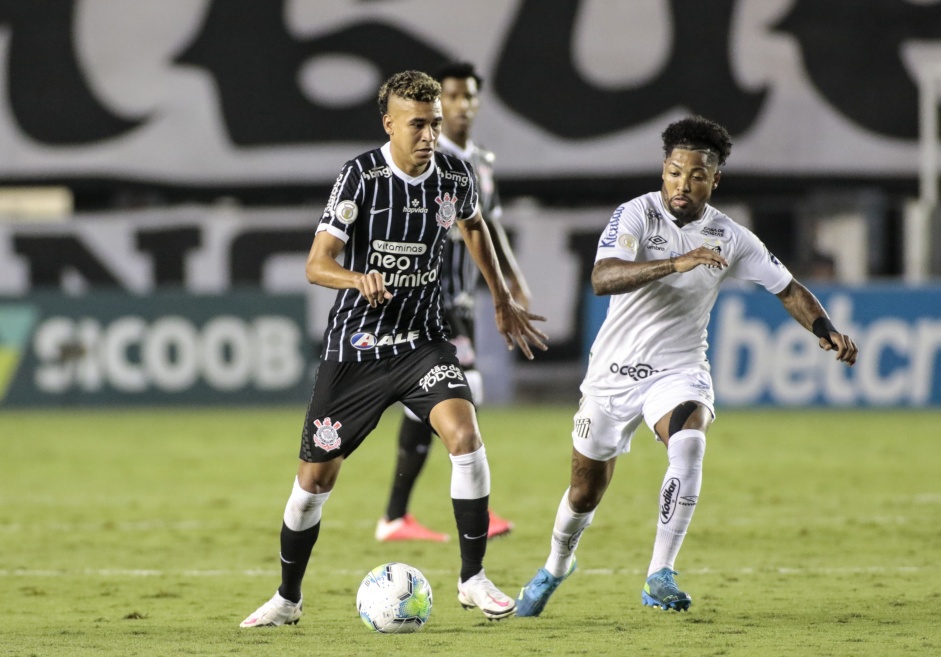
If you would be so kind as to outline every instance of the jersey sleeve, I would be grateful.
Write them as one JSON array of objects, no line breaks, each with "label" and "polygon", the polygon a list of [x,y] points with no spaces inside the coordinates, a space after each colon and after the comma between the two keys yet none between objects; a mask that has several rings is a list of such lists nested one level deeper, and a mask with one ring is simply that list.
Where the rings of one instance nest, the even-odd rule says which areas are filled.
[{"label": "jersey sleeve", "polygon": [[345,243],[349,239],[363,203],[363,179],[359,170],[354,161],[350,161],[344,165],[335,183],[317,228],[318,233],[325,230]]},{"label": "jersey sleeve", "polygon": [[476,215],[479,208],[479,194],[477,177],[474,168],[469,164],[462,160],[458,160],[466,172],[468,184],[466,193],[460,195],[460,202],[457,208],[457,220],[465,220],[473,218]]},{"label": "jersey sleeve", "polygon": [[640,250],[640,245],[644,236],[645,220],[640,203],[636,200],[618,206],[612,215],[607,226],[599,239],[595,262],[609,258],[616,258],[628,261],[635,261]]},{"label": "jersey sleeve", "polygon": [[755,234],[748,230],[743,228],[737,250],[737,256],[731,266],[730,275],[734,278],[760,284],[773,294],[777,294],[789,284],[793,277],[787,268],[778,260]]}]

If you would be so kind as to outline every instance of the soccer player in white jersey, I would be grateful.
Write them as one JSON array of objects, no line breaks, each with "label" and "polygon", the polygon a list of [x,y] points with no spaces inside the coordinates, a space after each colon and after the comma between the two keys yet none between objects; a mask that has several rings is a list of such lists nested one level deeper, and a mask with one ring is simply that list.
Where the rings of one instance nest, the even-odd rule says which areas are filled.
[{"label": "soccer player in white jersey", "polygon": [[690,117],[669,125],[663,134],[662,188],[618,206],[599,241],[592,277],[594,293],[611,296],[607,316],[593,344],[587,372],[580,388],[583,396],[574,419],[571,481],[558,506],[546,565],[523,587],[517,599],[519,616],[538,616],[557,587],[576,569],[575,550],[611,480],[617,457],[629,451],[632,437],[643,420],[667,449],[668,465],[658,500],[656,538],[641,598],[644,605],[679,611],[689,609],[691,597],[676,586],[674,564],[699,499],[707,431],[715,416],[713,388],[706,356],[708,319],[721,283],[728,277],[758,283],[777,296],[791,316],[818,339],[819,346],[850,366],[855,363],[858,349],[851,338],[835,329],[819,301],[774,257],[753,233],[707,204],[721,179],[720,169],[731,151],[731,138],[722,126],[701,117]]},{"label": "soccer player in white jersey", "polygon": [[302,617],[302,580],[320,531],[323,508],[334,487],[342,465],[376,426],[384,410],[399,401],[435,430],[448,450],[452,464],[450,494],[459,537],[461,568],[457,585],[458,601],[466,608],[478,608],[490,620],[502,619],[515,613],[515,600],[501,592],[487,577],[482,566],[487,544],[490,472],[468,383],[448,337],[439,278],[443,248],[455,223],[493,295],[496,324],[511,349],[515,344],[531,359],[531,344],[544,349],[546,336],[532,326],[531,320],[541,320],[514,301],[501,273],[485,221],[480,216],[475,171],[464,161],[434,151],[442,121],[441,84],[422,72],[408,71],[391,76],[379,89],[379,109],[389,142],[346,162],[319,222],[305,269],[309,282],[338,290],[325,333],[323,351],[302,431],[299,467],[284,511],[280,537],[281,583],[274,595],[240,624],[245,628],[294,624]]},{"label": "soccer player in white jersey", "polygon": [[[514,299],[526,309],[529,305],[530,293],[500,221],[502,210],[493,172],[494,154],[471,139],[471,130],[480,105],[479,92],[483,82],[472,64],[465,62],[450,62],[436,69],[431,75],[442,85],[442,130],[436,149],[472,164],[478,180],[481,215],[488,225],[499,264]],[[484,398],[483,378],[476,368],[474,301],[479,280],[478,271],[456,227],[452,227],[442,255],[441,281],[444,309],[451,331],[451,341],[457,349],[457,356],[467,378],[478,409]],[[449,535],[425,527],[408,511],[409,499],[426,461],[433,438],[431,428],[405,408],[398,435],[398,454],[392,486],[384,517],[378,521],[374,537],[380,541],[448,541]],[[488,538],[506,535],[514,524],[490,510]]]}]

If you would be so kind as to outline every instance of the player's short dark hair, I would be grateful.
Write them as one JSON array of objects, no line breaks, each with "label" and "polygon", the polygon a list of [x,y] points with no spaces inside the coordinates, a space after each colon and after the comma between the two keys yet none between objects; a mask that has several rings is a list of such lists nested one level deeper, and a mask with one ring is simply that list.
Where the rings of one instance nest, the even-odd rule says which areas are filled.
[{"label": "player's short dark hair", "polygon": [[441,84],[425,72],[410,70],[394,74],[380,87],[378,98],[379,110],[382,115],[387,114],[389,97],[394,95],[403,99],[424,102],[433,102],[441,96]]},{"label": "player's short dark hair", "polygon": [[440,83],[443,83],[445,79],[450,78],[462,79],[474,78],[477,84],[478,90],[482,88],[484,80],[476,71],[474,64],[462,61],[452,61],[441,65],[434,70],[431,75]]},{"label": "player's short dark hair", "polygon": [[692,116],[670,124],[662,134],[664,155],[668,157],[675,148],[694,150],[704,150],[713,154],[718,160],[718,165],[722,167],[731,152],[732,140],[727,130],[719,124],[700,116]]}]

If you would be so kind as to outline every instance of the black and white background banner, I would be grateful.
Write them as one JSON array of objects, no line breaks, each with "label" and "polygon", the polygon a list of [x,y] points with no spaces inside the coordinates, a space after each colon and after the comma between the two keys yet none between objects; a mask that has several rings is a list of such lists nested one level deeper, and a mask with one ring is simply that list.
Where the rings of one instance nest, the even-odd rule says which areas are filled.
[{"label": "black and white background banner", "polygon": [[449,58],[473,60],[486,78],[485,103],[476,134],[498,151],[500,173],[505,179],[648,174],[659,153],[659,134],[667,121],[695,111],[727,125],[737,143],[728,169],[760,175],[912,176],[917,170],[917,71],[920,63],[941,57],[941,3],[934,0],[632,0],[626,3],[601,0],[318,0],[0,0],[0,176],[7,180],[107,178],[190,185],[327,184],[350,156],[385,139],[374,100],[377,85],[393,72],[409,68],[429,69]]}]

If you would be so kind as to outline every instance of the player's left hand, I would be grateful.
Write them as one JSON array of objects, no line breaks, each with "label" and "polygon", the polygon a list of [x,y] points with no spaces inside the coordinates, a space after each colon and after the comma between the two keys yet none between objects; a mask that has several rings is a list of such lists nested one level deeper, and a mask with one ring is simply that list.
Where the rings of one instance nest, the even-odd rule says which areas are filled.
[{"label": "player's left hand", "polygon": [[828,337],[823,337],[819,338],[819,346],[826,351],[836,351],[836,359],[841,362],[844,362],[851,366],[855,364],[857,357],[858,349],[853,340],[847,335],[836,332],[830,332]]},{"label": "player's left hand", "polygon": [[498,330],[504,336],[508,349],[512,350],[516,344],[529,361],[534,358],[530,345],[531,344],[543,351],[548,349],[545,341],[549,339],[547,335],[533,326],[531,321],[546,321],[545,317],[528,312],[523,306],[514,300],[511,299],[503,303],[495,304],[495,319]]}]

